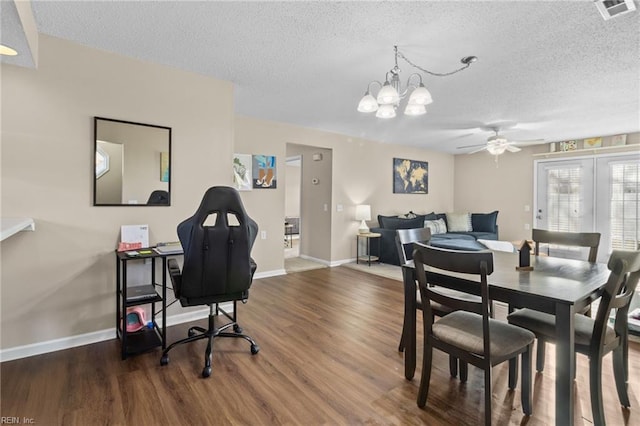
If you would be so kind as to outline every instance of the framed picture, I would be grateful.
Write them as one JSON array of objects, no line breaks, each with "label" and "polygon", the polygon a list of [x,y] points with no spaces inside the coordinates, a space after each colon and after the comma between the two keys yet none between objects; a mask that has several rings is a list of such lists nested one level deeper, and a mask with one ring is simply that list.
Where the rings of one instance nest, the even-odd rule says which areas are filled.
[{"label": "framed picture", "polygon": [[583,146],[584,149],[594,148],[598,148],[602,146],[602,140],[601,136],[596,138],[592,138],[584,139]]},{"label": "framed picture", "polygon": [[568,141],[560,142],[560,151],[563,152],[573,151],[577,150],[577,141],[575,140],[572,140]]},{"label": "framed picture", "polygon": [[411,160],[405,159],[393,158],[393,193],[428,194],[428,162]]},{"label": "framed picture", "polygon": [[252,160],[252,173],[253,189],[275,189],[277,186],[276,157],[268,155],[253,155]]},{"label": "framed picture", "polygon": [[169,180],[169,153],[167,152],[161,152],[160,155],[160,181],[163,182],[168,182]]},{"label": "framed picture", "polygon": [[234,187],[240,191],[248,191],[252,190],[252,158],[251,154],[234,154],[232,163]]},{"label": "framed picture", "polygon": [[622,135],[618,135],[612,136],[611,142],[611,146],[623,146],[626,144],[626,140],[627,136],[626,134],[620,134]]}]

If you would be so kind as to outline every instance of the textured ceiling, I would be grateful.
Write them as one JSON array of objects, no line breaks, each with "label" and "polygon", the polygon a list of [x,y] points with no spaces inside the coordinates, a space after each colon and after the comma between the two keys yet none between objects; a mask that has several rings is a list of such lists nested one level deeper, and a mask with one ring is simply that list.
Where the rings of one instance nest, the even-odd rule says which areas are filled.
[{"label": "textured ceiling", "polygon": [[[640,15],[637,11],[605,22],[591,0],[577,1],[281,2],[173,2],[105,1],[101,2],[35,1],[32,5],[39,32],[111,52],[184,69],[236,83],[236,112],[241,115],[300,125],[390,143],[396,143],[455,153],[467,152],[456,147],[484,142],[491,133],[481,127],[503,123],[505,136],[512,140],[544,139],[548,142],[640,131]],[[355,110],[370,80],[382,80],[393,64],[393,48],[395,44],[415,63],[434,72],[447,72],[459,67],[462,56],[475,55],[480,59],[467,70],[448,77],[426,77],[425,82],[434,99],[425,116],[381,120]],[[400,62],[403,80],[413,71],[408,64]]]}]

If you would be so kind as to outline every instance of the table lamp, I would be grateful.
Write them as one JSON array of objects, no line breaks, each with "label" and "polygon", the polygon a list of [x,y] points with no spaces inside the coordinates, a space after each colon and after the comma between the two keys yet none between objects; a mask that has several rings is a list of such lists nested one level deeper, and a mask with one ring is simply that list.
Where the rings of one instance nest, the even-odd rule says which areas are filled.
[{"label": "table lamp", "polygon": [[355,219],[361,221],[361,224],[358,230],[360,234],[364,234],[369,233],[369,229],[365,221],[371,220],[371,209],[370,205],[356,205]]}]

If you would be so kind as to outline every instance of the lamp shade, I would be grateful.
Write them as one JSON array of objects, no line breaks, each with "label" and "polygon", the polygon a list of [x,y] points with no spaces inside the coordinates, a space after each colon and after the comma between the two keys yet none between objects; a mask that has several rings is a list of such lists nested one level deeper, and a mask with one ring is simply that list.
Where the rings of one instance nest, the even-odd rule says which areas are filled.
[{"label": "lamp shade", "polygon": [[368,92],[367,92],[360,101],[357,109],[360,112],[375,112],[378,108],[378,104],[375,98]]},{"label": "lamp shade", "polygon": [[415,116],[420,115],[426,114],[427,113],[426,109],[424,105],[416,105],[408,104],[404,111],[405,115]]},{"label": "lamp shade", "polygon": [[387,81],[380,90],[378,94],[377,99],[378,104],[394,104],[400,101],[400,97],[397,90]]},{"label": "lamp shade", "polygon": [[433,102],[432,97],[430,93],[421,82],[420,86],[413,90],[408,101],[409,105],[425,105],[429,104]]},{"label": "lamp shade", "polygon": [[358,205],[357,207],[356,205],[355,219],[358,220],[371,220],[371,209],[370,205]]},{"label": "lamp shade", "polygon": [[381,104],[378,109],[376,113],[376,117],[381,118],[393,118],[396,116],[396,112],[394,106],[390,104]]}]

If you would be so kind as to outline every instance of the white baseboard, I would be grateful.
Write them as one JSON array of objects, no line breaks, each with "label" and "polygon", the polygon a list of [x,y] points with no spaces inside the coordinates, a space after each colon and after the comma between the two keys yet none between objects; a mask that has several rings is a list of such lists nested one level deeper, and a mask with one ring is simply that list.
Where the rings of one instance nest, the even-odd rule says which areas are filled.
[{"label": "white baseboard", "polygon": [[[71,348],[100,342],[110,340],[116,338],[116,330],[114,326],[113,328],[67,337],[42,342],[0,350],[0,362],[9,361]],[[207,318],[209,312],[208,308],[205,308],[189,312],[167,316],[167,326],[170,326],[202,319]],[[230,302],[221,304],[220,307],[228,312],[232,312],[233,304]],[[157,318],[159,326],[162,326],[161,318]]]},{"label": "white baseboard", "polygon": [[274,270],[262,272],[256,272],[254,276],[254,279],[258,279],[271,277],[275,276],[286,275],[286,271],[284,269],[280,269],[278,270]]},{"label": "white baseboard", "polygon": [[355,262],[356,260],[356,258],[351,258],[353,259],[346,259],[334,261],[330,262],[330,267],[334,267],[349,263]]},{"label": "white baseboard", "polygon": [[300,254],[300,258],[312,261],[323,264],[329,266],[331,262],[326,260],[317,258],[302,254]]},{"label": "white baseboard", "polygon": [[[116,338],[116,328],[111,328],[83,334],[56,339],[0,350],[0,362],[8,361],[71,348],[86,345],[109,340]],[[175,325],[205,318],[208,316],[208,307],[190,312],[171,315],[167,319],[167,326]],[[287,275],[284,269],[256,273],[254,277],[256,279],[264,278],[282,275]],[[219,305],[228,312],[232,312],[232,302]],[[162,322],[161,318],[157,318],[158,325],[162,326]]]}]

